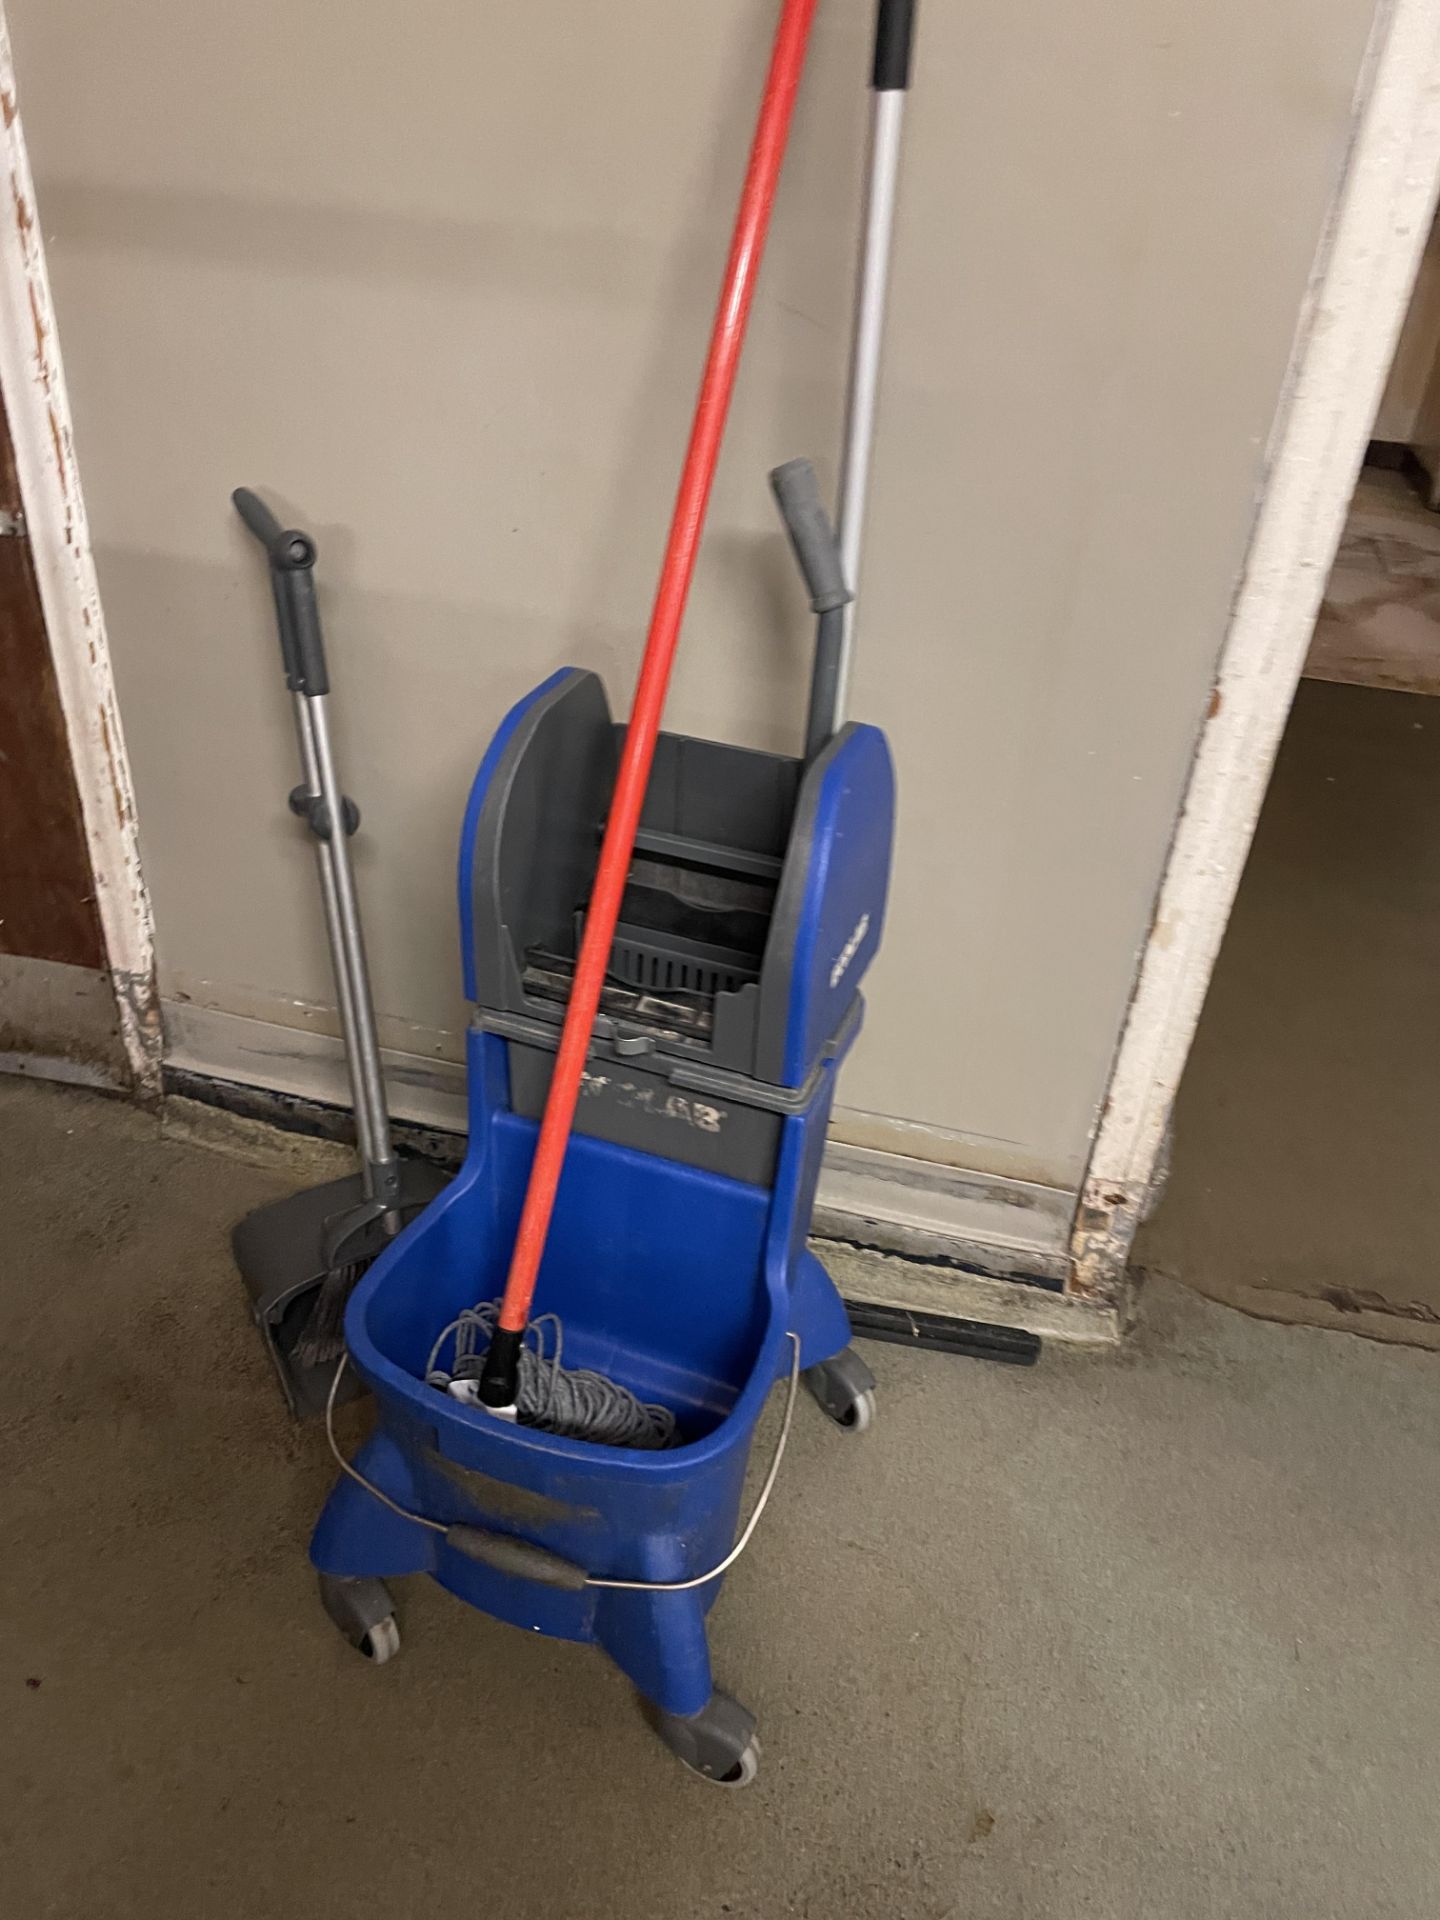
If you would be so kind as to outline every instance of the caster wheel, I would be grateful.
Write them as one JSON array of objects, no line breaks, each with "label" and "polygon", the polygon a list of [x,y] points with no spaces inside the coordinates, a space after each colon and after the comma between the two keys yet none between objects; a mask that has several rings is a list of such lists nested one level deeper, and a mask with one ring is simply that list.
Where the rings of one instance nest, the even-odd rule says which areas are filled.
[{"label": "caster wheel", "polygon": [[327,1614],[347,1641],[376,1665],[383,1664],[400,1652],[400,1635],[389,1590],[381,1580],[368,1578],[348,1579],[322,1574],[318,1576],[320,1597]]},{"label": "caster wheel", "polygon": [[852,1433],[862,1432],[872,1424],[875,1412],[875,1379],[869,1368],[852,1348],[847,1347],[831,1358],[805,1370],[803,1377],[806,1385],[819,1406],[835,1424]]},{"label": "caster wheel", "polygon": [[857,1433],[866,1430],[873,1421],[876,1403],[874,1390],[865,1390],[855,1396],[846,1413],[837,1422],[844,1430]]},{"label": "caster wheel", "polygon": [[709,1784],[731,1788],[749,1785],[758,1773],[760,1751],[754,1715],[730,1696],[717,1690],[698,1715],[687,1717],[671,1715],[650,1707],[651,1718],[660,1736],[690,1771]]},{"label": "caster wheel", "polygon": [[369,1630],[359,1642],[359,1651],[375,1665],[383,1664],[400,1652],[401,1641],[397,1622],[393,1614]]},{"label": "caster wheel", "polygon": [[732,1769],[723,1775],[707,1773],[702,1769],[692,1769],[708,1783],[726,1788],[738,1788],[751,1784],[757,1776],[761,1751],[758,1737],[752,1737]]}]

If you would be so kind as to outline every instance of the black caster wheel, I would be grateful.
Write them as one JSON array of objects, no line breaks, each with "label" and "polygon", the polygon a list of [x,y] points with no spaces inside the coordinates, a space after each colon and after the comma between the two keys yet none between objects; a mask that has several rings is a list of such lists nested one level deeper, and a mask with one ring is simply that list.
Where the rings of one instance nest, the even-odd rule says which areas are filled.
[{"label": "black caster wheel", "polygon": [[383,1664],[399,1653],[401,1642],[390,1593],[382,1580],[371,1578],[349,1579],[320,1574],[318,1580],[321,1601],[327,1614],[347,1641],[376,1665]]},{"label": "black caster wheel", "polygon": [[850,1346],[831,1358],[805,1370],[803,1376],[807,1388],[826,1415],[844,1430],[857,1433],[869,1428],[875,1413],[875,1379],[870,1369]]},{"label": "black caster wheel", "polygon": [[749,1785],[757,1775],[760,1755],[755,1716],[726,1693],[716,1690],[699,1714],[689,1717],[671,1715],[649,1705],[648,1711],[658,1734],[689,1770],[707,1783],[732,1788]]}]

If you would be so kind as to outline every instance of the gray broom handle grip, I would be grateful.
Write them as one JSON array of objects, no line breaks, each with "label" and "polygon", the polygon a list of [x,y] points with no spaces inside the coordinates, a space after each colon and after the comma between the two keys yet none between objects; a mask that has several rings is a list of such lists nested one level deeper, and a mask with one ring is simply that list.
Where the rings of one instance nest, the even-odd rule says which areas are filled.
[{"label": "gray broom handle grip", "polygon": [[231,498],[242,521],[265,549],[270,566],[283,662],[290,691],[313,696],[329,692],[328,674],[313,578],[317,549],[314,538],[299,529],[285,529],[259,496],[248,488],[236,488]]}]

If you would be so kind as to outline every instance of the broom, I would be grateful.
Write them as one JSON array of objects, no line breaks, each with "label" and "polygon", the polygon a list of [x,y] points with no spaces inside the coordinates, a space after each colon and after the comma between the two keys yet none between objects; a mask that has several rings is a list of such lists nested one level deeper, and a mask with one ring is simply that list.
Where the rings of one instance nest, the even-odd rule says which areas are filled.
[{"label": "broom", "polygon": [[306,1368],[334,1362],[344,1350],[344,1311],[357,1280],[402,1224],[402,1172],[393,1148],[349,840],[359,826],[359,808],[342,792],[335,764],[328,714],[329,678],[314,583],[317,544],[307,532],[284,528],[265,502],[251,489],[237,488],[231,498],[240,518],[265,549],[269,565],[283,666],[294,706],[303,778],[288,798],[291,810],[306,821],[314,838],[355,1120],[364,1197],[325,1220],[320,1257],[321,1277],[294,1348],[295,1359]]}]

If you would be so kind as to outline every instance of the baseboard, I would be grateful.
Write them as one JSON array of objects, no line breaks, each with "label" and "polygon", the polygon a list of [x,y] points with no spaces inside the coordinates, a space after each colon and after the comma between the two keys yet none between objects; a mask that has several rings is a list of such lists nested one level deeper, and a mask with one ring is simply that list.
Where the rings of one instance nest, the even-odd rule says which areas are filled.
[{"label": "baseboard", "polygon": [[[1057,1338],[1103,1343],[1119,1337],[1117,1310],[1071,1299],[1064,1292],[1074,1195],[1058,1188],[966,1171],[940,1162],[831,1141],[822,1173],[814,1223],[815,1247],[850,1298],[1016,1326]],[[167,1085],[187,1098],[221,1105],[247,1119],[335,1139],[348,1138],[349,1092],[342,1047],[335,1037],[178,1001],[166,1000]],[[427,1157],[454,1164],[456,1137],[465,1134],[465,1072],[455,1062],[381,1048],[391,1106],[403,1144]]]},{"label": "baseboard", "polygon": [[1058,1341],[1108,1347],[1120,1342],[1124,1329],[1118,1306],[1094,1303],[1036,1284],[947,1265],[925,1264],[876,1249],[817,1236],[813,1245],[845,1299],[1012,1326]]},{"label": "baseboard", "polygon": [[[350,1091],[342,1043],[334,1036],[162,997],[167,1067],[334,1108],[350,1108]],[[392,1116],[420,1127],[463,1135],[466,1130],[465,1073],[460,1063],[381,1046],[381,1055]]]},{"label": "baseboard", "polygon": [[1061,1290],[1068,1270],[1068,1245],[1076,1197],[1062,1190],[968,1171],[906,1155],[853,1146],[832,1140],[828,1145],[817,1198],[815,1229],[819,1236],[847,1241],[915,1261],[969,1265],[992,1277]]}]

